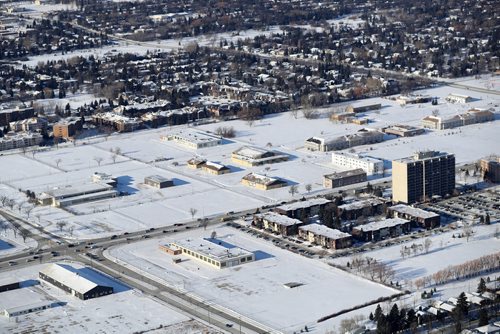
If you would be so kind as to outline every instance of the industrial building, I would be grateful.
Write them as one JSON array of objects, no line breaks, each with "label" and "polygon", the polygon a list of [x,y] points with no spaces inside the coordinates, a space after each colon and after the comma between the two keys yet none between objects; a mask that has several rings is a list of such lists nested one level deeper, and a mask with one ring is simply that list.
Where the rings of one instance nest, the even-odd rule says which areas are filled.
[{"label": "industrial building", "polygon": [[241,178],[241,183],[246,186],[255,188],[261,190],[268,190],[287,186],[287,182],[279,179],[262,175],[255,173],[250,173]]},{"label": "industrial building", "polygon": [[440,215],[436,213],[417,208],[402,204],[398,204],[388,208],[388,212],[395,218],[400,218],[408,220],[412,222],[415,227],[420,227],[428,229],[434,228],[440,226]]},{"label": "industrial building", "polygon": [[216,146],[222,144],[222,137],[215,135],[195,130],[190,128],[186,128],[166,135],[167,136],[161,136],[161,140],[165,140],[172,141],[180,145],[187,147],[191,149],[199,149]]},{"label": "industrial building", "polygon": [[393,201],[409,204],[420,201],[429,200],[436,195],[440,196],[451,195],[455,187],[455,155],[446,153],[434,151],[416,152],[412,157],[392,161],[392,183]]},{"label": "industrial building", "polygon": [[188,239],[172,242],[171,246],[181,250],[183,254],[216,268],[221,269],[238,265],[254,261],[256,256],[253,253],[231,245],[230,248],[223,246],[222,241],[215,239],[204,239],[201,238],[197,239]]},{"label": "industrial building", "polygon": [[391,218],[354,227],[352,231],[352,235],[356,238],[363,241],[377,241],[392,237],[396,237],[401,235],[410,231],[411,227],[410,221],[404,219],[396,218]]},{"label": "industrial building", "polygon": [[352,244],[352,237],[350,234],[342,232],[336,229],[333,229],[323,225],[317,224],[311,224],[299,227],[298,231],[299,237],[312,243],[319,245],[323,247],[334,249],[340,249],[350,247]]},{"label": "industrial building", "polygon": [[367,181],[367,176],[366,172],[362,169],[358,168],[359,169],[348,170],[350,171],[339,172],[331,173],[333,174],[324,175],[323,180],[323,184],[325,188],[333,188],[345,186]]},{"label": "industrial building", "polygon": [[118,196],[118,191],[115,190],[113,186],[107,184],[93,183],[89,183],[85,184],[72,186],[70,185],[64,187],[58,188],[41,193],[37,198],[39,204],[44,205],[51,205],[57,207],[63,207],[99,200]]},{"label": "industrial building", "polygon": [[81,272],[74,269],[67,265],[63,265],[52,263],[39,272],[39,278],[55,286],[80,299],[85,300],[111,294],[114,292],[113,287],[97,283],[95,277],[85,277]]},{"label": "industrial building", "polygon": [[364,170],[367,175],[382,174],[384,173],[384,164],[383,160],[361,155],[342,152],[332,152],[332,164],[337,167],[344,169],[355,169],[360,168]]},{"label": "industrial building", "polygon": [[60,304],[53,300],[47,300],[46,297],[39,294],[34,290],[27,288],[21,288],[0,293],[0,315],[9,318],[17,317],[31,313],[47,309]]},{"label": "industrial building", "polygon": [[159,175],[152,175],[144,178],[144,184],[148,185],[152,187],[160,189],[174,186],[174,184],[173,180]]},{"label": "industrial building", "polygon": [[357,146],[378,143],[382,142],[384,139],[384,135],[381,131],[366,129],[361,129],[356,133],[348,135],[333,138],[329,139],[329,138],[312,137],[306,140],[304,146],[307,149],[313,151],[320,151],[325,152],[335,150],[340,150]]},{"label": "industrial building", "polygon": [[252,225],[265,230],[285,236],[296,235],[299,227],[306,224],[306,223],[300,220],[288,217],[284,215],[274,212],[268,212],[261,214],[254,214]]},{"label": "industrial building", "polygon": [[287,155],[277,152],[255,147],[248,146],[244,146],[233,152],[232,151],[231,157],[232,161],[240,165],[249,167],[281,162],[289,160]]},{"label": "industrial building", "polygon": [[0,281],[0,293],[3,292],[18,289],[20,288],[20,282],[12,280],[4,280]]},{"label": "industrial building", "polygon": [[456,115],[449,118],[444,118],[437,116],[428,116],[422,119],[422,126],[425,128],[440,130],[450,129],[463,126],[480,123],[489,122],[495,120],[495,113],[489,110],[475,109],[470,109],[465,113]]}]

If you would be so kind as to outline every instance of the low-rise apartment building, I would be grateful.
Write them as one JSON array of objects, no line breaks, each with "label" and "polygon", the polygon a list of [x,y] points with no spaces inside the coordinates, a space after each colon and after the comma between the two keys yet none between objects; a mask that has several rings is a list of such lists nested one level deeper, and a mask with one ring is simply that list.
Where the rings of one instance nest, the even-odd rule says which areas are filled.
[{"label": "low-rise apartment building", "polygon": [[383,174],[384,170],[384,164],[383,160],[357,154],[353,154],[344,152],[332,152],[332,164],[337,167],[344,169],[355,169],[360,168],[364,170],[367,175]]},{"label": "low-rise apartment building", "polygon": [[288,217],[284,215],[279,214],[275,212],[269,212],[261,214],[256,214],[254,215],[252,224],[257,227],[275,233],[285,236],[296,235],[299,227],[305,225],[306,223],[300,220]]},{"label": "low-rise apartment building", "polygon": [[369,241],[377,241],[382,240],[387,238],[396,237],[409,232],[411,228],[411,224],[409,220],[402,219],[398,218],[390,218],[354,227],[352,231],[352,235],[357,239],[368,242]]},{"label": "low-rise apartment building", "polygon": [[323,184],[325,188],[335,188],[354,184],[367,181],[367,175],[364,170],[359,168],[360,169],[355,169],[347,171],[341,172],[337,172],[323,176]]},{"label": "low-rise apartment building", "polygon": [[317,224],[310,224],[303,226],[299,227],[298,232],[300,237],[305,240],[323,247],[333,249],[340,249],[350,247],[352,244],[352,237],[350,234],[342,232],[336,229],[329,228],[323,225]]}]

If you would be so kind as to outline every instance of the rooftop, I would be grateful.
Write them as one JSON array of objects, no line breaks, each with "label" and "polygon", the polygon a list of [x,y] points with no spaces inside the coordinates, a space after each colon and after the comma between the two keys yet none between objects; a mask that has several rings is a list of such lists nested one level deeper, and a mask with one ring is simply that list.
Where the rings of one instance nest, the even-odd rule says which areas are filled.
[{"label": "rooftop", "polygon": [[58,188],[53,189],[46,192],[45,193],[50,195],[57,199],[62,198],[74,196],[81,194],[94,192],[107,191],[112,190],[113,187],[111,185],[99,183],[85,183],[87,184],[73,185],[68,185],[64,187]]},{"label": "rooftop", "polygon": [[331,202],[331,201],[324,198],[315,198],[304,201],[298,201],[293,203],[282,205],[276,208],[286,211],[291,211],[299,209],[307,208],[313,206],[319,205],[323,205]]},{"label": "rooftop", "polygon": [[187,141],[199,144],[207,142],[217,141],[221,140],[221,137],[211,134],[199,131],[190,128],[186,128],[168,134],[167,137],[170,140],[175,137],[180,138]]},{"label": "rooftop", "polygon": [[235,246],[229,247],[222,246],[222,242],[220,242],[216,239],[209,239],[198,238],[196,239],[186,239],[173,242],[172,243],[173,246],[182,247],[203,255],[213,260],[218,261],[222,261],[234,258],[245,256],[249,256],[253,255],[253,253],[240,248]]},{"label": "rooftop", "polygon": [[171,179],[164,177],[160,175],[150,175],[152,176],[147,176],[146,179],[148,179],[154,182],[160,183],[170,181]]},{"label": "rooftop", "polygon": [[338,206],[338,209],[343,210],[355,210],[364,208],[368,206],[372,206],[382,204],[384,203],[384,201],[378,198],[370,198],[362,200],[361,200],[348,203]]},{"label": "rooftop", "polygon": [[393,227],[407,223],[409,223],[409,221],[404,219],[396,218],[389,218],[391,219],[386,219],[354,227],[355,230],[361,230],[365,232],[376,231],[384,228],[388,228]]},{"label": "rooftop", "polygon": [[332,157],[337,156],[341,156],[352,159],[355,159],[367,162],[376,163],[382,162],[382,160],[367,156],[364,156],[359,154],[355,154],[344,152],[332,152]]},{"label": "rooftop", "polygon": [[415,152],[413,156],[394,160],[394,161],[402,163],[410,163],[418,161],[424,161],[422,160],[432,159],[440,157],[444,157],[448,156],[453,155],[445,152],[443,152],[428,150],[430,151],[421,151]]},{"label": "rooftop", "polygon": [[366,173],[363,169],[359,168],[357,169],[356,169],[340,172],[336,172],[331,174],[325,175],[323,176],[326,178],[331,179],[335,179],[353,176],[358,175],[366,174]]},{"label": "rooftop", "polygon": [[52,263],[39,272],[42,273],[65,285],[82,294],[83,294],[91,290],[100,285],[99,282],[95,282],[86,277],[83,277],[80,272],[73,268],[67,265],[61,265],[56,263]]},{"label": "rooftop", "polygon": [[299,229],[305,231],[313,233],[316,235],[320,235],[326,237],[330,239],[340,239],[344,238],[351,237],[351,235],[347,233],[345,233],[336,229],[329,228],[323,225],[317,224],[313,223],[315,224],[311,224],[299,227]]},{"label": "rooftop", "polygon": [[263,175],[255,173],[250,173],[241,178],[248,181],[257,183],[267,185],[271,184],[275,182],[285,182],[283,181],[282,181],[277,178],[270,177]]},{"label": "rooftop", "polygon": [[424,218],[424,219],[439,216],[439,215],[433,212],[426,211],[422,209],[413,207],[406,205],[402,204],[398,204],[391,207],[390,206],[390,210],[398,212],[403,214],[407,214],[415,217]]},{"label": "rooftop", "polygon": [[298,224],[302,224],[302,221],[301,221],[297,219],[290,218],[287,216],[283,215],[273,212],[268,212],[263,214],[258,214],[255,216],[261,217],[266,220],[284,226],[292,226]]}]

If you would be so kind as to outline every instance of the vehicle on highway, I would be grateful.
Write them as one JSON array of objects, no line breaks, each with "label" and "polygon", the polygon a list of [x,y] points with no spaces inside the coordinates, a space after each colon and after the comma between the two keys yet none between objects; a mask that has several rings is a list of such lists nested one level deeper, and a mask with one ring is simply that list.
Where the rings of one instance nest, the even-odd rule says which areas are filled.
[{"label": "vehicle on highway", "polygon": [[17,265],[16,264],[18,263],[15,261],[10,261],[8,262],[9,266]]},{"label": "vehicle on highway", "polygon": [[116,235],[112,235],[110,238],[110,240],[113,240],[117,238],[117,236]]}]

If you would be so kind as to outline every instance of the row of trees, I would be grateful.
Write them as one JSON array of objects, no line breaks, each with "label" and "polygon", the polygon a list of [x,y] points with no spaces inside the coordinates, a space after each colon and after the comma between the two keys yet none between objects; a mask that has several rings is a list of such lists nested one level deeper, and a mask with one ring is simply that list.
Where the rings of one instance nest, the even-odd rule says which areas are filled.
[{"label": "row of trees", "polygon": [[351,261],[347,263],[347,268],[349,268],[357,273],[372,280],[373,281],[377,281],[384,284],[391,283],[395,276],[395,272],[389,265],[377,260],[377,259],[370,257],[354,256]]},{"label": "row of trees", "polygon": [[433,283],[436,285],[444,284],[453,280],[457,280],[474,276],[487,272],[500,269],[500,252],[484,256],[455,266],[450,266],[435,273],[418,279],[414,283],[419,290],[422,287],[428,286]]},{"label": "row of trees", "polygon": [[400,253],[402,258],[409,257],[412,253],[414,257],[420,253],[428,253],[432,243],[431,239],[426,238],[423,243],[419,244],[414,243],[410,246],[409,247],[405,245],[401,246]]}]

